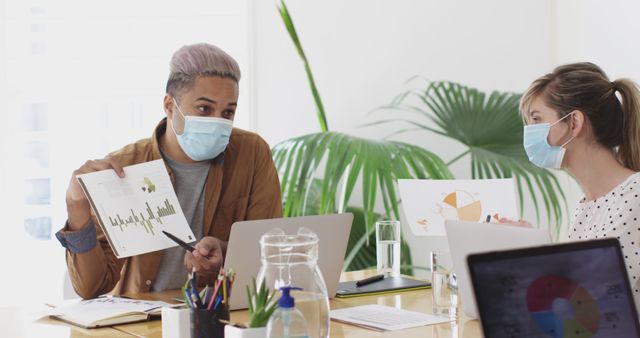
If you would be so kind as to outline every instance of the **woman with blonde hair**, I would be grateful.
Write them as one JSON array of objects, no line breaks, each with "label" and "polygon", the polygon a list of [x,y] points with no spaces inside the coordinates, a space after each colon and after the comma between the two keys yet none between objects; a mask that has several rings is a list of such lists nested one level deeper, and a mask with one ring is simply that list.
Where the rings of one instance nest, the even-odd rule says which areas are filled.
[{"label": "woman with blonde hair", "polygon": [[[610,80],[600,67],[592,63],[575,63],[557,67],[550,73],[535,80],[521,99],[520,111],[526,124],[524,131],[524,147],[531,162],[543,168],[564,169],[577,180],[585,196],[580,200],[570,221],[568,240],[582,240],[614,237],[620,241],[636,303],[640,305],[640,104],[640,91],[637,85],[629,79]],[[514,222],[502,218],[502,222],[527,226],[525,221]]]}]

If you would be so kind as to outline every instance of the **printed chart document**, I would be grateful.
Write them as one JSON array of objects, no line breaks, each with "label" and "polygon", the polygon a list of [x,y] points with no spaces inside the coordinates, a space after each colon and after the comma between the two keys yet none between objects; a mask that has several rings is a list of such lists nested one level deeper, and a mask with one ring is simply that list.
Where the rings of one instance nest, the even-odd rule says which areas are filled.
[{"label": "printed chart document", "polygon": [[412,231],[416,236],[446,236],[444,225],[445,220],[455,220],[473,222],[485,222],[487,215],[492,215],[498,214],[502,217],[507,217],[513,219],[518,219],[516,190],[513,179],[458,180],[413,180],[403,179],[398,181],[403,210]]},{"label": "printed chart document", "polygon": [[381,331],[391,331],[409,328],[436,324],[448,322],[453,320],[449,318],[425,314],[423,313],[399,309],[392,307],[374,304],[341,309],[331,311],[330,314],[332,320],[346,323],[369,329]]},{"label": "printed chart document", "polygon": [[54,318],[76,325],[86,328],[95,328],[148,320],[155,314],[159,314],[161,307],[169,307],[176,306],[165,302],[140,300],[115,297],[106,297],[87,300],[74,299],[63,302],[50,311],[49,315]]},{"label": "printed chart document", "polygon": [[77,178],[91,205],[99,224],[106,236],[116,256],[122,258],[164,249],[177,245],[163,234],[162,229],[189,243],[196,239],[182,211],[164,164],[162,160],[156,160],[123,168],[126,176],[122,179],[111,169],[86,174],[78,175]]}]

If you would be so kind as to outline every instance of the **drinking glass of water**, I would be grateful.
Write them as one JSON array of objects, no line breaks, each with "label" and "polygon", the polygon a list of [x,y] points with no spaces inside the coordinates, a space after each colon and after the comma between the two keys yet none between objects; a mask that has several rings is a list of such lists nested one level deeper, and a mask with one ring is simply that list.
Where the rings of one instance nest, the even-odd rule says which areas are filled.
[{"label": "drinking glass of water", "polygon": [[383,274],[387,277],[400,275],[400,221],[378,221],[376,224],[377,264],[377,274]]},{"label": "drinking glass of water", "polygon": [[451,256],[448,252],[436,251],[432,251],[431,253],[432,289],[433,314],[454,318],[457,316],[458,302],[458,286],[456,276],[453,270],[453,264]]}]

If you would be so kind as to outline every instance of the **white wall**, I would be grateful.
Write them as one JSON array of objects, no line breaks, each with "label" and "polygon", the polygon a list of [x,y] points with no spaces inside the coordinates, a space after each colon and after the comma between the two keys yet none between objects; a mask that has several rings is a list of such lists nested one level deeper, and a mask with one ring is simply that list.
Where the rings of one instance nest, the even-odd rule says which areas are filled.
[{"label": "white wall", "polygon": [[[198,42],[214,43],[235,56],[243,70],[249,62],[247,0],[189,0],[178,3],[151,1],[84,1],[80,0],[42,1],[0,0],[0,105],[3,115],[0,139],[0,210],[2,214],[3,238],[11,239],[0,246],[0,266],[21,278],[25,293],[8,292],[0,300],[0,306],[34,301],[53,300],[62,294],[62,277],[65,270],[64,250],[55,238],[36,239],[26,231],[27,222],[34,218],[50,220],[52,233],[62,228],[66,219],[65,194],[73,170],[89,159],[101,158],[109,152],[142,138],[149,137],[156,124],[164,115],[162,104],[170,57],[182,45]],[[249,127],[250,93],[240,98],[237,125]],[[5,278],[0,281],[0,289],[15,289],[15,279]],[[43,201],[29,202],[26,198],[32,191],[44,196]],[[247,93],[243,86],[252,82],[248,71],[241,82],[241,92]],[[45,150],[36,152],[27,147],[37,142]],[[28,184],[30,180],[47,181],[34,189]],[[34,129],[31,124],[42,126]],[[30,114],[35,110],[42,114]]]},{"label": "white wall", "polygon": [[[476,1],[417,1],[401,0],[392,2],[363,0],[344,1],[334,0],[313,2],[298,0],[291,0],[287,2],[313,70],[328,113],[330,129],[377,137],[369,131],[353,128],[363,122],[368,111],[389,101],[404,88],[404,81],[415,75],[421,75],[433,80],[451,80],[488,90],[492,89],[522,91],[533,78],[553,66],[555,50],[551,0],[508,1],[504,0]],[[314,110],[302,65],[280,19],[273,2],[255,0],[255,36],[254,40],[256,128],[269,142],[274,143],[293,136],[318,131]],[[531,18],[535,18],[535,25],[524,23]],[[290,128],[290,121],[296,121],[296,128]]]},{"label": "white wall", "polygon": [[[408,0],[386,1],[357,0],[347,1],[334,0],[320,1],[288,0],[287,4],[312,67],[326,110],[330,129],[371,138],[380,138],[389,134],[391,126],[375,128],[357,128],[361,124],[375,120],[367,112],[389,102],[395,95],[408,88],[404,82],[413,76],[420,75],[435,80],[451,80],[486,90],[523,91],[534,78],[546,72],[555,65],[555,39],[554,2],[550,0],[509,1],[505,0],[412,1]],[[303,67],[283,25],[273,2],[254,0],[254,99],[254,127],[272,145],[290,137],[320,131]],[[436,143],[441,150],[437,152],[446,162],[463,151],[463,147],[451,141],[422,133],[411,133],[399,138],[434,150]],[[415,263],[426,266],[428,249],[442,247],[443,241],[418,240],[409,236]],[[462,161],[452,169],[457,177],[469,177],[468,162]]]},{"label": "white wall", "polygon": [[609,0],[605,1],[591,0],[562,0],[557,2],[557,34],[558,38],[557,59],[557,64],[582,61],[591,61],[602,67],[612,80],[621,77],[633,78],[636,82],[640,79],[640,66],[637,62],[640,58],[640,43],[638,43],[638,34],[640,30],[640,21],[638,17],[640,10],[640,2],[633,0]]}]

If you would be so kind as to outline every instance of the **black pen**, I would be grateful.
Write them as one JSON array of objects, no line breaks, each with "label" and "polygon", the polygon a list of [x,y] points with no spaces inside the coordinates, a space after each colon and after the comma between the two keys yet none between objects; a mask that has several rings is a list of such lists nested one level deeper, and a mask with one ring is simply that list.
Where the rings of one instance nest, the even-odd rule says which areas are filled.
[{"label": "black pen", "polygon": [[189,252],[193,252],[195,249],[194,247],[186,243],[170,233],[167,232],[163,230],[162,233],[163,233],[169,238]]},{"label": "black pen", "polygon": [[381,275],[377,275],[360,280],[355,282],[356,287],[359,287],[367,285],[375,282],[380,281],[384,279],[384,275],[380,274]]}]

